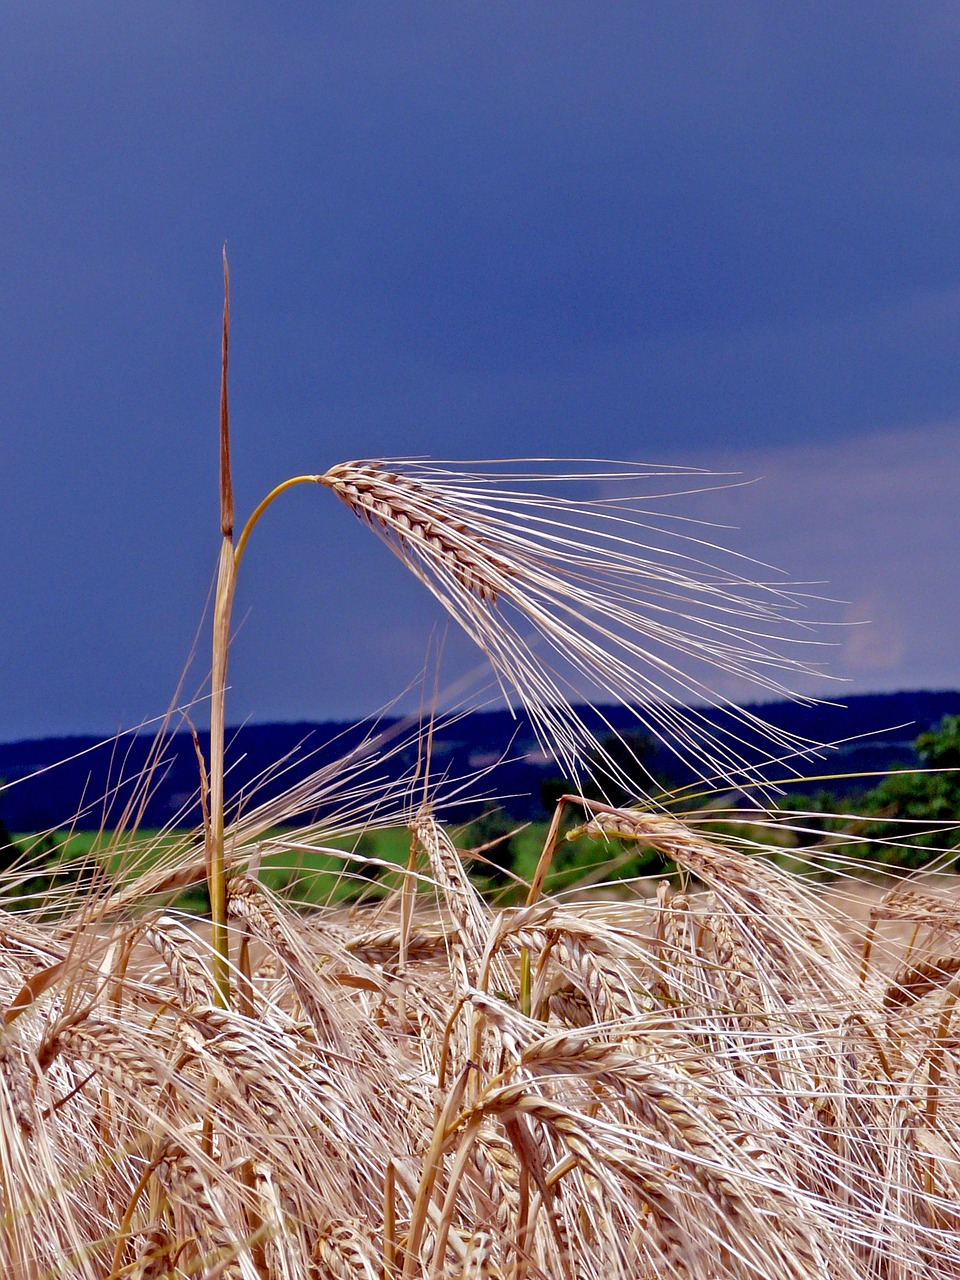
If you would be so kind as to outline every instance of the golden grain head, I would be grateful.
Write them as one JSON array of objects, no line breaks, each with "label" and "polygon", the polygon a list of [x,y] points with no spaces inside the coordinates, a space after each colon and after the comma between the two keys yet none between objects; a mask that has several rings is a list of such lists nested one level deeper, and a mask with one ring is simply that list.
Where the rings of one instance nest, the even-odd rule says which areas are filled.
[{"label": "golden grain head", "polygon": [[[643,788],[643,771],[612,758],[574,703],[581,701],[621,703],[701,777],[758,783],[760,765],[818,751],[820,745],[784,731],[736,705],[727,689],[735,683],[778,697],[792,697],[791,679],[811,675],[818,640],[800,614],[804,594],[744,576],[739,560],[715,569],[706,558],[707,543],[656,522],[628,492],[644,473],[615,465],[588,475],[531,476],[512,469],[482,473],[440,464],[355,461],[337,465],[316,478],[384,539],[484,651],[502,685],[512,688],[527,711],[543,746],[575,777],[581,776],[587,758],[603,759],[612,776],[639,793]],[[554,490],[584,480],[599,496],[573,500]],[[612,497],[609,490],[626,488],[629,495]]]},{"label": "golden grain head", "polygon": [[333,468],[320,478],[356,515],[383,533],[406,562],[414,557],[430,565],[434,571],[446,572],[458,586],[481,602],[493,606],[505,579],[514,571],[508,559],[496,552],[489,538],[477,532],[477,516],[469,517],[416,480],[385,469],[380,463],[345,463]]}]

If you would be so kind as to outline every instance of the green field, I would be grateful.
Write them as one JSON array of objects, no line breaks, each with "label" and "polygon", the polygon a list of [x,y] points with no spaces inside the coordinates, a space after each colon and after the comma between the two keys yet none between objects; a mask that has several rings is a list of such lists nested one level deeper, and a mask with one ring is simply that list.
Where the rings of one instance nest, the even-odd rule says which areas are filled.
[{"label": "green field", "polygon": [[[389,868],[406,866],[410,851],[410,833],[404,826],[369,831],[358,837],[323,840],[324,848],[308,848],[301,833],[283,827],[264,834],[256,843],[260,850],[260,881],[292,902],[308,906],[380,898],[399,886],[402,877]],[[24,854],[18,899],[16,881],[11,885],[9,905],[30,907],[39,888],[38,876],[57,877],[65,887],[80,877],[93,882],[106,875],[114,882],[127,882],[153,868],[202,847],[198,832],[143,829],[133,833],[76,831],[47,834],[19,833],[12,837]],[[469,863],[475,882],[493,898],[504,903],[519,901],[535,871],[547,832],[547,823],[518,824],[509,836],[509,871],[499,873],[486,862],[497,858],[496,852],[489,850]],[[610,844],[581,838],[560,845],[546,886],[552,890],[644,871],[635,853]],[[208,903],[205,886],[198,882],[174,896],[172,906],[205,915]],[[462,826],[451,831],[461,853],[486,843],[484,833]]]}]

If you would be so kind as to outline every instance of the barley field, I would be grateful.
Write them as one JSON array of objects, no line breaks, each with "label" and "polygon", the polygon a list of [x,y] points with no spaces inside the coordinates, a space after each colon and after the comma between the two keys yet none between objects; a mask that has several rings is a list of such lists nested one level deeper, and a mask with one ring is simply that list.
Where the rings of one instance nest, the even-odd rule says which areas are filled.
[{"label": "barley field", "polygon": [[[204,847],[185,843],[119,888],[105,880],[51,914],[7,912],[2,918],[3,1267],[9,1276],[454,1277],[951,1277],[960,1275],[956,1006],[960,905],[947,878],[863,890],[840,881],[827,892],[775,867],[758,849],[725,845],[668,816],[594,805],[594,832],[642,841],[667,853],[687,876],[606,899],[544,897],[498,911],[474,891],[459,852],[428,804],[410,816],[411,855],[406,886],[376,905],[303,911],[258,883],[255,866],[264,844],[255,827],[229,834],[230,1007],[217,1001],[209,927],[163,907],[163,897],[204,876]],[[284,835],[290,845],[324,848],[323,827]]]},{"label": "barley field", "polygon": [[[213,625],[210,756],[197,758],[203,830],[136,842],[137,797],[103,857],[23,907],[15,893],[29,866],[10,871],[0,914],[0,1269],[13,1280],[217,1280],[960,1280],[959,898],[935,869],[862,892],[840,874],[828,889],[776,865],[783,815],[764,841],[769,772],[819,748],[743,713],[708,682],[711,668],[781,697],[794,677],[815,668],[818,641],[797,615],[805,593],[749,578],[703,536],[677,531],[629,493],[655,482],[672,492],[701,482],[687,471],[592,463],[570,472],[366,460],[291,479],[268,493],[235,541],[226,400],[228,306],[225,310],[221,439],[221,550]],[[431,776],[429,716],[415,773],[391,784],[377,771],[394,746],[375,737],[286,794],[228,821],[223,734],[232,599],[238,568],[256,521],[285,489],[303,482],[334,493],[415,573],[486,654],[503,689],[528,710],[543,745],[571,780],[530,880],[502,907],[477,892],[446,820],[459,780]],[[734,789],[754,805],[753,835],[718,836],[702,825],[702,799],[682,813],[650,796],[621,758],[604,763],[635,799],[623,807],[584,798],[582,782],[605,748],[575,709],[586,687],[598,706],[618,700],[703,778],[702,796]],[[278,894],[260,873],[265,861],[337,858],[348,878],[365,862],[350,839],[403,825],[410,848],[386,897],[350,908]],[[600,842],[660,851],[677,875],[591,895],[546,892],[552,859],[570,824]],[[190,886],[204,886],[211,906],[202,920],[170,906]],[[290,815],[322,807],[331,817],[290,831]]]}]

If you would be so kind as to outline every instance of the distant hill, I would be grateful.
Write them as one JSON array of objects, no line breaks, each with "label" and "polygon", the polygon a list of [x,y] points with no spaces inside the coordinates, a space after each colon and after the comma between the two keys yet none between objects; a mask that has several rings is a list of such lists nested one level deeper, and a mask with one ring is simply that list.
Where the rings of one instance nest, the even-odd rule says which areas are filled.
[{"label": "distant hill", "polygon": [[[140,734],[105,743],[89,737],[48,738],[0,745],[0,817],[11,832],[42,831],[75,823],[81,830],[115,825],[137,778],[147,765],[152,740]],[[915,764],[911,742],[947,714],[960,714],[960,691],[914,691],[850,697],[845,706],[802,707],[789,701],[750,707],[766,720],[790,732],[827,743],[846,741],[826,759],[799,763],[800,773],[889,771],[892,767]],[[528,722],[504,710],[470,713],[435,734],[432,757],[434,774],[455,778],[493,765],[503,754],[507,757],[484,778],[483,790],[505,796],[504,807],[518,818],[540,817],[540,782],[559,771],[544,759]],[[361,728],[332,723],[247,725],[228,733],[229,794],[253,794],[262,799],[277,793],[362,740]],[[180,732],[166,743],[141,824],[161,827],[180,813],[182,825],[198,824],[198,764],[190,735]],[[680,782],[689,781],[667,750],[659,751],[651,768]],[[396,777],[416,764],[416,747],[410,747],[391,760],[389,768]],[[604,718],[618,729],[636,727],[624,708],[603,708]],[[285,760],[283,777],[256,782]],[[598,714],[587,711],[584,716],[599,728]],[[208,752],[208,735],[200,734],[201,747]]]}]

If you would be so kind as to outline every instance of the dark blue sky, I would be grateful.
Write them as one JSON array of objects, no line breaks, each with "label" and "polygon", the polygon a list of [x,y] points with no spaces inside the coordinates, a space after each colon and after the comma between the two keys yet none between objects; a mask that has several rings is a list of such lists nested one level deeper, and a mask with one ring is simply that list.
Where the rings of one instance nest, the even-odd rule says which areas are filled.
[{"label": "dark blue sky", "polygon": [[[960,685],[958,530],[960,383],[960,11],[950,3],[418,3],[39,3],[0,3],[0,585],[0,739],[128,726],[167,707],[199,619],[218,553],[216,473],[221,243],[227,241],[233,278],[231,401],[240,514],[285,476],[361,456],[596,456],[720,465],[768,480],[684,510],[741,526],[725,540],[802,578],[827,578],[845,618],[874,624],[842,632],[830,666],[853,690]],[[362,716],[416,675],[437,610],[327,493],[299,491],[271,512],[244,562],[236,611],[245,621],[232,662],[231,720]],[[444,671],[451,679],[474,660],[455,643]]]}]

